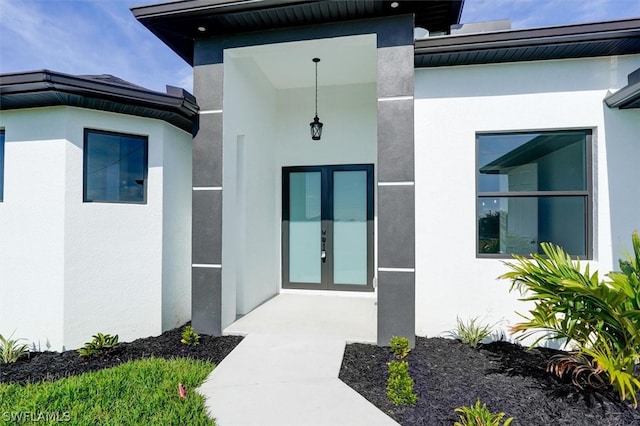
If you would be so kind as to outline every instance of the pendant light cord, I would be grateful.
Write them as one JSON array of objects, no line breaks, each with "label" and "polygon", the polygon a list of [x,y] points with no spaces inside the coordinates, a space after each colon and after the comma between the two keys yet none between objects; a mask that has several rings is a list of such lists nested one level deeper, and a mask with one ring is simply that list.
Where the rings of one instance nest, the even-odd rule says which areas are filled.
[{"label": "pendant light cord", "polygon": [[315,116],[317,117],[317,113],[318,107],[317,109],[318,99],[318,63],[320,62],[320,58],[317,58],[317,57],[312,59],[315,64]]}]

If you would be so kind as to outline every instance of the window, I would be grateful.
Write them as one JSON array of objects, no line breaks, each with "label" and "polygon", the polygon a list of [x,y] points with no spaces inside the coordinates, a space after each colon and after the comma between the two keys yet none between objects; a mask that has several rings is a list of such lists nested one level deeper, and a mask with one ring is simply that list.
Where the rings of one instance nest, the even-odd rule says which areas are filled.
[{"label": "window", "polygon": [[523,133],[477,134],[477,250],[479,257],[507,257],[512,254],[527,255],[541,252],[540,242],[549,242],[562,246],[569,254],[585,258],[591,258],[591,131],[556,131]]},{"label": "window", "polygon": [[146,186],[148,158],[148,141],[146,137],[106,132],[86,129],[84,139],[84,202],[146,203]]},{"label": "window", "polygon": [[4,154],[5,136],[5,132],[4,130],[0,130],[0,202],[4,201],[3,200],[4,177]]}]

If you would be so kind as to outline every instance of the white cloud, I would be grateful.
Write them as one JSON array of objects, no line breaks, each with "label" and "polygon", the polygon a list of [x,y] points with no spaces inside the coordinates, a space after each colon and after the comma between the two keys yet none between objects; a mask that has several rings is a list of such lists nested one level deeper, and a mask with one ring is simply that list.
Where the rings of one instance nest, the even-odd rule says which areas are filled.
[{"label": "white cloud", "polygon": [[[0,22],[0,31],[3,35],[0,41],[0,52],[3,71],[21,71],[22,69],[5,70],[4,68],[14,63],[18,65],[30,63],[29,69],[45,68],[63,59],[65,47],[70,45],[72,40],[70,35],[65,29],[60,27],[53,17],[40,7],[36,2],[0,0],[0,10],[2,10],[2,18]],[[67,56],[67,61],[74,63],[75,58]]]},{"label": "white cloud", "polygon": [[189,81],[186,75],[191,74],[191,68],[135,19],[128,7],[151,2],[147,0],[122,0],[118,1],[86,0],[0,0],[1,19],[0,26],[0,72],[16,72],[46,68],[51,70],[73,74],[111,74],[153,90],[164,91],[165,84],[178,85]]}]

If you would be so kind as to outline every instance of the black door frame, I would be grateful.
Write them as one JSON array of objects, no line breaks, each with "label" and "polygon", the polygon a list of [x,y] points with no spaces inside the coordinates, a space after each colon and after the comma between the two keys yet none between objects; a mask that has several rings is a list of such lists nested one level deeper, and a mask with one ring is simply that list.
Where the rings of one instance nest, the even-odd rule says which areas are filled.
[{"label": "black door frame", "polygon": [[[282,287],[288,289],[329,290],[353,291],[373,292],[374,262],[374,226],[373,222],[374,214],[374,164],[350,164],[345,165],[294,166],[282,167]],[[343,284],[335,284],[333,277],[333,208],[333,174],[337,171],[365,171],[367,183],[367,285]],[[321,172],[321,241],[326,253],[326,258],[322,260],[321,273],[321,280],[320,284],[289,282],[289,236],[290,202],[289,192],[290,184],[290,173],[298,172]]]}]

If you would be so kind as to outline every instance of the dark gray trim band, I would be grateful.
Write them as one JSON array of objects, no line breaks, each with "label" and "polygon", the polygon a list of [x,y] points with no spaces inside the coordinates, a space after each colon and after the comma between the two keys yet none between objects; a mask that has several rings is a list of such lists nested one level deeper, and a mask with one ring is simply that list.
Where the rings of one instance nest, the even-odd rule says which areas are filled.
[{"label": "dark gray trim band", "polygon": [[314,40],[318,39],[377,33],[377,48],[409,45],[413,45],[413,18],[410,14],[401,16],[322,24],[317,25],[246,33],[229,36],[195,40],[194,45],[193,66],[223,63],[223,49],[299,41]]}]

